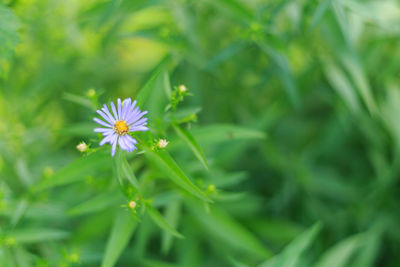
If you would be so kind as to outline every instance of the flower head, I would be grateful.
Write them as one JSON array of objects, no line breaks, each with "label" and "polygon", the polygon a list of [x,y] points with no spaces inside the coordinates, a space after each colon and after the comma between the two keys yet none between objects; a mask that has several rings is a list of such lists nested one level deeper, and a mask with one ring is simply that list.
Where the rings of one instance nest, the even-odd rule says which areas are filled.
[{"label": "flower head", "polygon": [[162,149],[166,147],[167,146],[169,142],[165,139],[159,139],[159,141],[157,143],[157,147]]},{"label": "flower head", "polygon": [[117,106],[115,106],[113,102],[110,103],[112,114],[105,103],[101,109],[96,111],[105,121],[95,117],[93,121],[107,128],[95,128],[94,131],[97,132],[102,133],[104,137],[100,143],[100,147],[106,143],[112,145],[111,155],[114,156],[116,151],[117,143],[121,149],[130,152],[136,149],[137,141],[128,134],[129,132],[142,131],[148,131],[147,122],[147,118],[142,118],[148,111],[140,111],[139,107],[135,107],[137,102],[127,98],[121,104],[121,99],[117,99]]},{"label": "flower head", "polygon": [[88,147],[86,143],[82,141],[81,143],[80,143],[76,146],[77,150],[83,153],[84,152],[88,149]]},{"label": "flower head", "polygon": [[179,85],[178,88],[179,92],[182,93],[182,94],[187,92],[187,89],[185,85]]}]

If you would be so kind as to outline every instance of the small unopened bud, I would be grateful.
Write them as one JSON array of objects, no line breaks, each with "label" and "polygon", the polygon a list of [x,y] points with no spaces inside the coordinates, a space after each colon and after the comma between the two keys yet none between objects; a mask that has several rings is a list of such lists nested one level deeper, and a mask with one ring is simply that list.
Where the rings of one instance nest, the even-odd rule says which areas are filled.
[{"label": "small unopened bud", "polygon": [[95,96],[96,95],[96,91],[92,88],[87,91],[87,96],[90,97],[90,98]]},{"label": "small unopened bud", "polygon": [[83,152],[87,151],[88,147],[86,143],[84,142],[79,143],[76,147],[77,149],[77,150],[83,153]]},{"label": "small unopened bud", "polygon": [[166,147],[167,146],[169,142],[165,139],[159,139],[159,141],[157,143],[157,147],[162,149]]},{"label": "small unopened bud", "polygon": [[43,175],[47,178],[52,176],[54,173],[54,171],[52,167],[48,166],[46,166],[43,171]]},{"label": "small unopened bud", "polygon": [[130,201],[128,204],[128,205],[130,209],[134,209],[136,206],[137,205],[135,201]]},{"label": "small unopened bud", "polygon": [[209,186],[208,184],[207,191],[212,192],[213,192],[217,189],[216,188],[214,184],[210,184]]},{"label": "small unopened bud", "polygon": [[185,85],[180,85],[179,84],[178,89],[180,93],[184,93],[187,92],[187,89]]},{"label": "small unopened bud", "polygon": [[5,240],[5,242],[7,246],[11,246],[15,245],[16,242],[14,238],[12,237],[7,237]]},{"label": "small unopened bud", "polygon": [[79,261],[79,257],[78,253],[74,253],[76,252],[72,253],[69,255],[68,256],[68,260],[73,263],[78,263]]}]

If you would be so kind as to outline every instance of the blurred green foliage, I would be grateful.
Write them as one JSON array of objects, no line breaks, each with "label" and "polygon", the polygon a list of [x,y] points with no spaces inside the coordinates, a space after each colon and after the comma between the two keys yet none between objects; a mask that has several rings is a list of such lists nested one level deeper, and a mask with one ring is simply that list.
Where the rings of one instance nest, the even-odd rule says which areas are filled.
[{"label": "blurred green foliage", "polygon": [[[319,266],[398,266],[400,259],[399,173],[400,167],[400,104],[399,71],[400,3],[395,0],[196,0],[62,0],[0,0],[0,266]],[[98,149],[99,136],[93,132],[95,109],[118,98],[137,97],[141,107],[147,109],[151,131],[138,134],[141,147],[134,153],[118,153],[114,159],[110,157],[109,147]],[[76,147],[82,141],[89,144],[91,153],[80,154]],[[165,149],[155,147],[160,137],[170,142]],[[187,87],[187,95],[178,95],[182,84]]]}]

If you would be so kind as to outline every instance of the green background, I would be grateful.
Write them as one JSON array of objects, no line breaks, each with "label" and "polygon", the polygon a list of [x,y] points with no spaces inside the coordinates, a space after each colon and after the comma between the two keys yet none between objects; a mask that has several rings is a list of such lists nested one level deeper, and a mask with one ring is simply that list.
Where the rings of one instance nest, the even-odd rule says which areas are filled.
[{"label": "green background", "polygon": [[[400,3],[394,0],[300,0],[296,1],[274,0],[61,0],[2,0],[0,7],[0,266],[329,266],[398,266],[400,261],[399,175],[400,115],[400,49]],[[95,110],[104,103],[139,96],[141,108],[148,110],[150,132],[138,134],[139,149],[132,154],[120,153],[111,159],[109,145],[97,150],[100,137],[93,133]],[[189,90],[176,110],[166,110],[171,93],[183,83]],[[75,145],[84,140],[95,152],[81,155]],[[168,139],[167,149],[152,149],[159,138]],[[138,204],[134,211],[125,206],[133,199]]]}]

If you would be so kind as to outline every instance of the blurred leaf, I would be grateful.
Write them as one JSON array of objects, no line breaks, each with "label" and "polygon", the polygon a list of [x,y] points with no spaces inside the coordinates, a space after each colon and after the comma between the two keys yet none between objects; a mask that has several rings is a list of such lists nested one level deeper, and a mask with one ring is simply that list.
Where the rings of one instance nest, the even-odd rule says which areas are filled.
[{"label": "blurred leaf", "polygon": [[119,210],[113,226],[109,236],[107,244],[101,266],[104,267],[110,267],[115,265],[118,259],[126,247],[137,225],[137,221],[135,221],[129,211]]},{"label": "blurred leaf", "polygon": [[203,0],[207,3],[213,5],[219,9],[220,9],[221,14],[228,14],[233,17],[244,23],[249,24],[253,20],[255,16],[252,11],[245,5],[241,2],[236,0],[222,0],[218,1],[208,0]]},{"label": "blurred leaf", "polygon": [[352,263],[352,267],[364,267],[375,266],[376,260],[376,258],[378,254],[380,246],[380,233],[374,229],[373,230],[368,232],[362,245],[363,246],[359,253],[357,253],[356,257]]},{"label": "blurred leaf", "polygon": [[146,83],[140,91],[136,98],[138,105],[138,106],[143,107],[145,103],[151,94],[153,90],[157,80],[162,73],[162,70],[158,68],[154,71],[154,72],[151,77]]},{"label": "blurred leaf", "polygon": [[268,44],[264,41],[259,41],[258,44],[263,51],[274,61],[279,70],[277,74],[281,81],[292,104],[296,107],[299,105],[300,100],[297,86],[291,71],[290,66],[284,54],[280,53],[276,51]]},{"label": "blurred leaf", "polygon": [[249,231],[220,209],[214,205],[211,207],[209,212],[204,211],[204,208],[193,202],[184,202],[187,204],[190,211],[203,226],[205,230],[213,236],[217,237],[236,248],[258,256],[262,258],[266,258],[270,257],[271,253],[265,246],[261,244],[259,240],[254,236]]},{"label": "blurred leaf", "polygon": [[68,237],[69,233],[63,230],[44,228],[31,228],[27,229],[20,229],[11,231],[8,235],[10,237],[14,239],[16,243],[21,244],[33,243],[51,241],[55,240],[64,239]]},{"label": "blurred leaf", "polygon": [[81,137],[79,138],[86,137],[95,137],[99,135],[92,130],[96,128],[96,124],[93,122],[88,123],[84,122],[86,123],[79,123],[68,125],[63,128],[59,131],[57,133],[61,135],[74,136]]},{"label": "blurred leaf", "polygon": [[148,148],[145,148],[146,154],[145,152],[146,157],[150,160],[169,178],[176,184],[188,192],[197,197],[207,202],[211,202],[207,195],[192,183],[192,182],[184,173],[179,167],[169,154],[165,151],[154,151]]},{"label": "blurred leaf", "polygon": [[230,59],[245,48],[246,48],[246,43],[242,42],[238,42],[231,44],[220,52],[215,56],[206,64],[205,68],[211,70],[213,69],[220,64]]},{"label": "blurred leaf", "polygon": [[99,211],[104,209],[122,202],[121,194],[113,191],[114,192],[108,192],[101,194],[95,196],[95,197],[91,198],[88,200],[75,206],[69,210],[68,211],[69,214],[75,216],[89,213]]},{"label": "blurred leaf", "polygon": [[24,214],[28,206],[28,201],[25,199],[21,199],[18,203],[11,220],[11,225],[14,226],[18,223]]},{"label": "blurred leaf", "polygon": [[345,239],[341,241],[326,251],[321,257],[318,261],[315,266],[318,267],[340,267],[349,266],[349,261],[351,257],[365,241],[364,234],[358,234]]},{"label": "blurred leaf", "polygon": [[341,59],[344,65],[351,76],[358,89],[360,94],[366,105],[368,109],[371,114],[377,114],[377,108],[368,80],[362,67],[360,63],[356,58],[354,54],[344,53],[341,55]]},{"label": "blurred leaf", "polygon": [[325,74],[329,81],[332,86],[336,91],[343,99],[346,103],[350,110],[358,114],[360,107],[357,94],[355,92],[351,84],[348,80],[343,71],[331,61],[325,61]]},{"label": "blurred leaf", "polygon": [[183,235],[182,235],[169,225],[162,215],[159,212],[159,211],[148,205],[146,208],[149,215],[153,222],[161,228],[166,231],[178,238],[184,238]]},{"label": "blurred leaf", "polygon": [[312,29],[319,23],[323,16],[330,6],[333,0],[322,0],[313,16],[311,23],[310,29]]},{"label": "blurred leaf", "polygon": [[18,30],[21,26],[19,21],[12,10],[0,3],[0,76],[3,76],[3,73],[8,69],[5,69],[5,64],[3,60],[9,59],[15,47],[18,43],[20,39],[18,34]]},{"label": "blurred leaf", "polygon": [[63,97],[63,99],[67,100],[71,102],[88,108],[91,110],[95,111],[96,109],[96,108],[93,104],[87,97],[76,95],[70,93],[64,92]]},{"label": "blurred leaf", "polygon": [[134,187],[137,192],[141,192],[139,183],[133,171],[126,158],[126,152],[119,149],[118,150],[114,158],[115,170],[118,180],[121,186],[126,186],[126,180]]},{"label": "blurred leaf", "polygon": [[[171,227],[176,228],[182,211],[180,201],[175,201],[168,204],[165,209],[165,218],[167,222]],[[165,254],[167,254],[170,250],[172,246],[173,236],[172,234],[166,231],[165,230],[162,234],[161,245],[161,251]]]},{"label": "blurred leaf", "polygon": [[190,132],[185,129],[182,127],[176,124],[172,124],[173,127],[175,131],[180,137],[188,146],[192,151],[196,157],[203,165],[207,170],[209,168],[205,157],[203,152],[201,148]]},{"label": "blurred leaf", "polygon": [[37,191],[56,186],[64,185],[78,181],[84,179],[88,175],[93,174],[101,171],[105,167],[110,166],[111,161],[109,151],[102,149],[85,156],[82,156],[56,173],[52,176],[42,181],[35,187],[32,189]]},{"label": "blurred leaf", "polygon": [[257,139],[262,139],[266,138],[266,134],[260,131],[242,126],[226,124],[215,124],[213,125],[203,126],[192,130],[193,135],[199,143],[210,145],[215,144],[220,142],[240,140],[243,139],[248,139],[252,140]]},{"label": "blurred leaf", "polygon": [[320,230],[321,226],[321,223],[316,223],[310,228],[306,231],[301,234],[297,237],[287,246],[285,248],[282,252],[270,260],[265,262],[260,265],[260,267],[293,267],[298,266],[299,260],[303,252],[309,247]]}]

